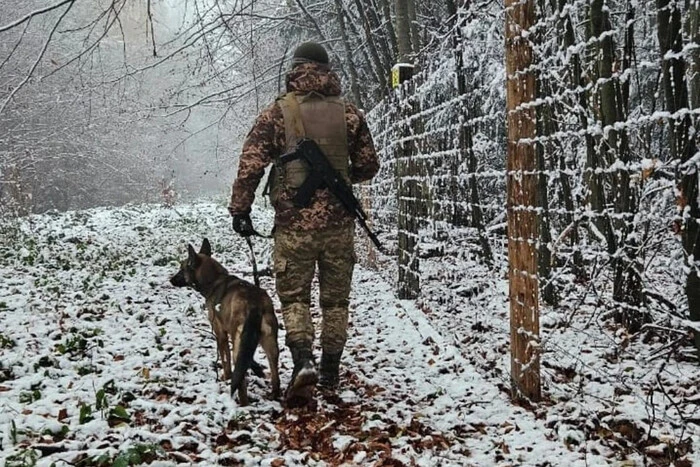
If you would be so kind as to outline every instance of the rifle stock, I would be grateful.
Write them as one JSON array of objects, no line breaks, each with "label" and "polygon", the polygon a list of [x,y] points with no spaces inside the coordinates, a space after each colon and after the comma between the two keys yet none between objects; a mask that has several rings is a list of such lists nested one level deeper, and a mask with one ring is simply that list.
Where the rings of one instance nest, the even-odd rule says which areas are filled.
[{"label": "rifle stock", "polygon": [[316,142],[308,138],[303,138],[297,144],[295,150],[284,154],[278,159],[282,165],[300,158],[307,165],[308,173],[306,179],[298,189],[293,201],[296,207],[307,207],[316,191],[321,188],[327,188],[358,221],[374,244],[380,251],[385,252],[378,238],[370,229],[366,222],[367,216],[353,192],[341,175],[329,162]]}]

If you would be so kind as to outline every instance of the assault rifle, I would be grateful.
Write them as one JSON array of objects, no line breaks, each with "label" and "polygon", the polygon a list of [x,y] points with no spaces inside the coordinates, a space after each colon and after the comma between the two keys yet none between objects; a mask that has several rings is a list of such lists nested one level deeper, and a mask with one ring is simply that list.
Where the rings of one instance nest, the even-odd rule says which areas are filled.
[{"label": "assault rifle", "polygon": [[374,244],[381,252],[385,251],[378,238],[369,228],[366,222],[367,216],[353,192],[337,170],[331,165],[316,142],[308,138],[301,138],[297,144],[296,149],[280,156],[279,161],[282,165],[297,159],[303,160],[309,172],[305,180],[299,188],[293,199],[294,205],[298,207],[307,207],[316,190],[326,187],[358,221]]}]

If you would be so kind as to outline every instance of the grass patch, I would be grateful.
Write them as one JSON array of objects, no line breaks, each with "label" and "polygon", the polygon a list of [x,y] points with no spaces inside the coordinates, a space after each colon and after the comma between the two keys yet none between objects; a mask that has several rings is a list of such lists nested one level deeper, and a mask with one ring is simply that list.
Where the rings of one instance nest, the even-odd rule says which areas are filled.
[{"label": "grass patch", "polygon": [[32,391],[24,391],[20,392],[19,398],[19,402],[23,404],[29,404],[33,402],[41,399],[42,395],[40,391],[37,389]]},{"label": "grass patch", "polygon": [[24,449],[16,454],[9,456],[6,460],[6,467],[32,467],[36,465],[38,458],[38,454],[36,450],[30,449]]},{"label": "grass patch", "polygon": [[43,356],[39,358],[39,359],[34,365],[34,371],[36,372],[40,368],[56,368],[58,364],[58,363],[55,359],[50,356]]},{"label": "grass patch", "polygon": [[13,348],[17,345],[16,344],[15,340],[1,333],[0,334],[0,348],[5,349],[9,349]]},{"label": "grass patch", "polygon": [[104,454],[98,457],[95,457],[89,460],[86,459],[76,464],[81,466],[98,467],[123,467],[134,466],[144,464],[150,464],[159,458],[163,458],[166,454],[162,447],[155,444],[140,443],[118,453],[114,458],[108,454]]}]

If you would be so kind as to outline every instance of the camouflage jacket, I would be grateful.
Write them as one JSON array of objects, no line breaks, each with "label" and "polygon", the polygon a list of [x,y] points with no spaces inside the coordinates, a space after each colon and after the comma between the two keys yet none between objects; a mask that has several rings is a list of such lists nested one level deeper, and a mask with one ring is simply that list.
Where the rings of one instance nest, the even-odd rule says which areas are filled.
[{"label": "camouflage jacket", "polygon": [[[244,143],[239,161],[237,177],[233,184],[229,213],[233,214],[249,212],[255,196],[255,192],[264,174],[266,167],[286,151],[284,122],[281,107],[275,102],[260,114]],[[343,226],[352,223],[353,218],[327,189],[318,190],[307,208],[292,207],[290,201],[294,194],[291,189],[280,192],[280,202],[275,205],[275,225],[296,230],[312,230]],[[348,137],[351,183],[357,183],[371,179],[378,172],[379,164],[370,132],[364,117],[354,105],[346,102],[346,125]],[[340,81],[337,75],[324,66],[312,63],[306,63],[295,67],[287,76],[287,92],[307,93],[313,91],[329,96],[338,96],[341,92]]]}]

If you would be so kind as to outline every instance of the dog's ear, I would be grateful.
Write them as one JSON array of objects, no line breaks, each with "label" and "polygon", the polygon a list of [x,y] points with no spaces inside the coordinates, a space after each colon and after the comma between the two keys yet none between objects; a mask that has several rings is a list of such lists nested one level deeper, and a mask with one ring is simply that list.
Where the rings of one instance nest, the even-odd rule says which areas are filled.
[{"label": "dog's ear", "polygon": [[210,243],[207,238],[204,238],[200,249],[199,253],[210,257],[212,252]]},{"label": "dog's ear", "polygon": [[196,265],[197,263],[198,258],[197,254],[191,244],[188,244],[188,262],[192,265]]}]

